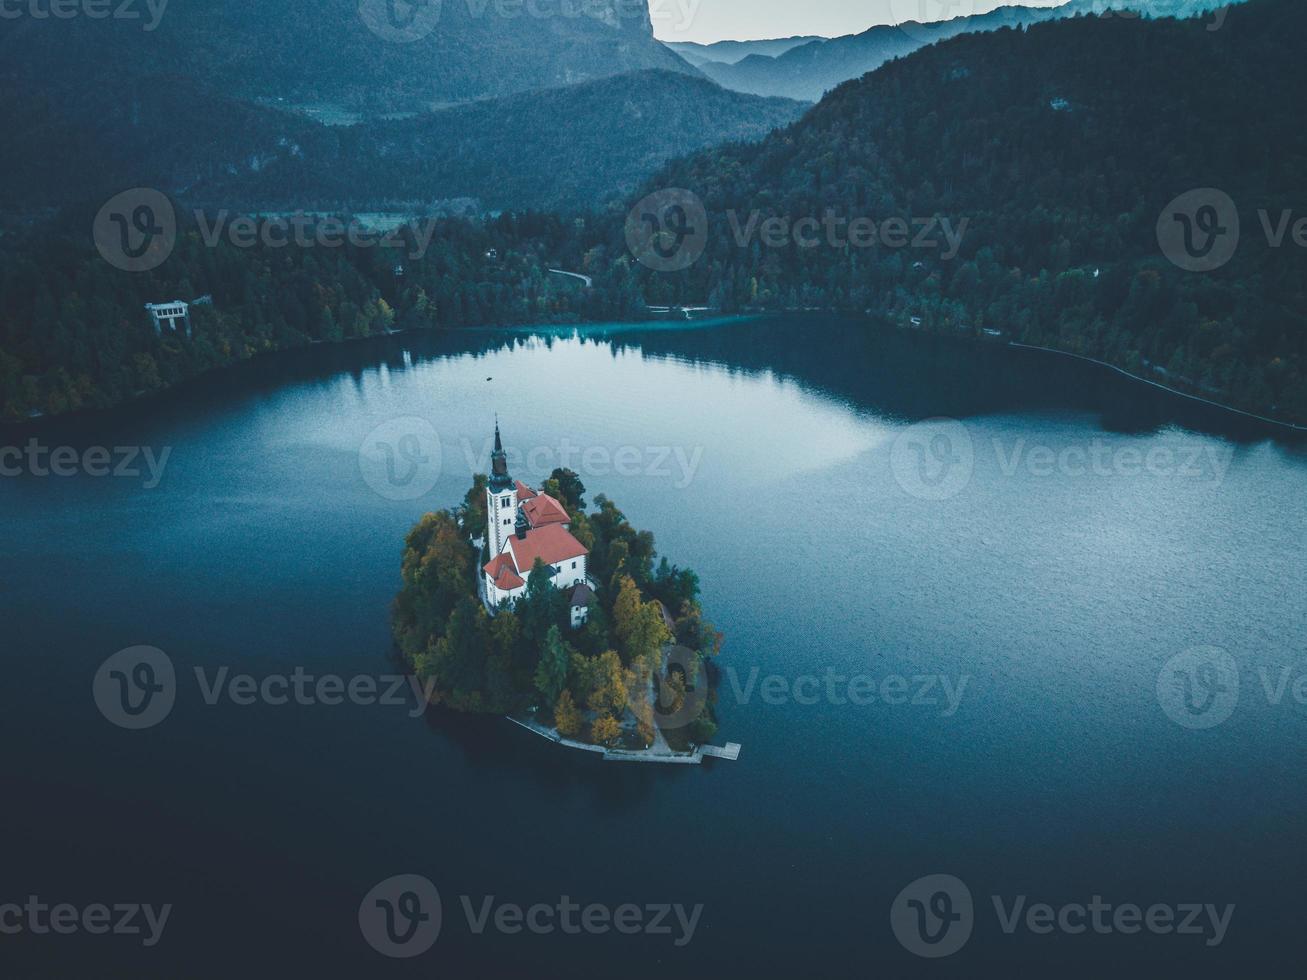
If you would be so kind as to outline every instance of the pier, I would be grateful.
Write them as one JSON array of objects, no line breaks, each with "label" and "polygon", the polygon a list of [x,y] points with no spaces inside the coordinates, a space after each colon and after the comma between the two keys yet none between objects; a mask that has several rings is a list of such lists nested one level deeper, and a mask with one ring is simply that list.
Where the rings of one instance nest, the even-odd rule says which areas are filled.
[{"label": "pier", "polygon": [[564,738],[554,729],[547,728],[535,722],[508,716],[510,721],[556,744],[582,751],[601,754],[605,761],[688,765],[700,765],[705,757],[734,761],[738,760],[741,748],[739,743],[728,743],[723,747],[706,745],[697,747],[693,752],[676,752],[666,747],[662,739],[653,747],[643,750],[612,749]]}]

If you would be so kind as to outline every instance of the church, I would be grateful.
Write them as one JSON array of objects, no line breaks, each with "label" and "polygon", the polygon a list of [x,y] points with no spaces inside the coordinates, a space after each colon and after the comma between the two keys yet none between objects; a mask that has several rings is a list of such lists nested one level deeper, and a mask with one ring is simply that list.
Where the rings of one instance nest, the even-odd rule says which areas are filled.
[{"label": "church", "polygon": [[491,469],[486,494],[487,529],[486,542],[491,559],[483,568],[484,600],[492,613],[505,604],[514,602],[526,592],[526,581],[538,558],[546,565],[555,588],[567,591],[573,629],[585,624],[593,594],[588,582],[587,567],[588,549],[570,533],[571,518],[559,501],[510,477],[497,423]]}]

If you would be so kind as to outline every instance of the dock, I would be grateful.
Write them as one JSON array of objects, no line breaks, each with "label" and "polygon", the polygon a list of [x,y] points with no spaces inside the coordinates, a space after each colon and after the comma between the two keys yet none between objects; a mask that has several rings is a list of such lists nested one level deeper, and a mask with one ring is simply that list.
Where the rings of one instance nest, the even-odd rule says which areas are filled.
[{"label": "dock", "polygon": [[725,747],[709,746],[701,746],[698,751],[705,756],[719,758],[734,761],[738,760],[741,748],[739,743],[728,742]]},{"label": "dock", "polygon": [[556,744],[581,751],[602,754],[604,761],[690,765],[700,765],[705,757],[735,761],[739,758],[741,744],[728,742],[724,747],[706,745],[697,747],[693,752],[676,752],[666,748],[663,740],[650,749],[640,750],[612,749],[564,738],[555,731],[532,721],[507,716],[510,721]]}]

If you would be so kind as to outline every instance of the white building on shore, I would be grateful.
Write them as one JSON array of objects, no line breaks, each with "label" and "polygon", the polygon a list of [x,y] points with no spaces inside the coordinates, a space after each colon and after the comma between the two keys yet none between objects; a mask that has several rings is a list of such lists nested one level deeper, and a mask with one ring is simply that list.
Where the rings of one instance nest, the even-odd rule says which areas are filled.
[{"label": "white building on shore", "polygon": [[[486,603],[492,610],[516,600],[525,594],[527,581],[537,558],[547,566],[555,588],[570,591],[574,597],[584,588],[587,599],[592,597],[587,584],[588,549],[570,533],[571,518],[559,501],[510,477],[497,423],[491,470],[486,494],[487,516],[486,544],[492,559],[483,567]],[[576,626],[581,615],[574,609],[571,622]]]}]

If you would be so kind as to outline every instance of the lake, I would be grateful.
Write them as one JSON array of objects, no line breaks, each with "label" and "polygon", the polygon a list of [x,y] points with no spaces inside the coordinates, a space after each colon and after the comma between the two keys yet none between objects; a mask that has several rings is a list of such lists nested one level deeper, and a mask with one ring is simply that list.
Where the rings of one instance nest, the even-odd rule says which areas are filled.
[{"label": "lake", "polygon": [[[5,855],[0,901],[173,905],[161,942],[147,949],[136,936],[0,936],[6,976],[587,976],[624,977],[1012,975],[1252,975],[1286,967],[1304,909],[1307,696],[1307,451],[1249,421],[1057,356],[899,334],[862,322],[814,316],[682,325],[412,335],[271,356],[126,409],[5,433],[4,446],[149,448],[163,472],[114,477],[17,475],[0,479]],[[425,511],[456,505],[487,456],[497,412],[514,475],[532,483],[565,461],[657,539],[661,554],[700,573],[706,613],[724,633],[717,742],[741,742],[741,758],[697,767],[620,765],[556,747],[504,721],[416,711],[412,695],[392,703],[239,703],[216,679],[396,675],[387,622],[405,533]],[[693,936],[477,931],[464,909],[503,904],[703,905]],[[1197,933],[1004,931],[1003,910],[1018,902],[1235,906],[1219,944]],[[426,876],[443,897],[442,934],[426,955],[385,960],[360,935],[359,904],[377,883],[401,873]],[[896,940],[890,909],[909,882],[940,873],[966,883],[976,905],[971,940],[948,961],[921,960]],[[164,650],[178,674],[172,713],[148,730],[119,728],[98,711],[92,682],[110,654],[142,644]],[[360,447],[425,420],[439,437],[439,458],[412,483],[387,485]],[[1216,714],[1199,715],[1171,693],[1185,673],[1215,692]]]}]

